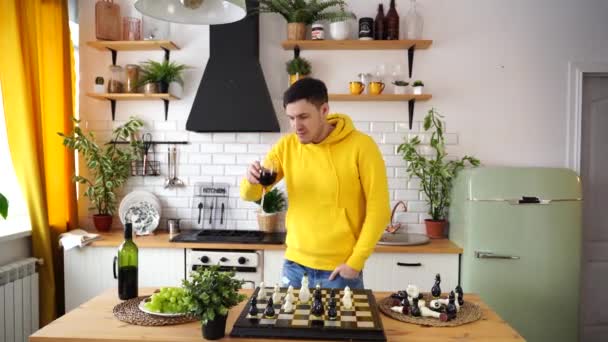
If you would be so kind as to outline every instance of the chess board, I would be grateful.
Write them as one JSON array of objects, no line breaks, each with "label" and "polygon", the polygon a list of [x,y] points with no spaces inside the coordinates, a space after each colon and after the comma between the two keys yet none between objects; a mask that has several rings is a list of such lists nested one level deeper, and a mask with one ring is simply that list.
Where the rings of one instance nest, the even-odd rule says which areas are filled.
[{"label": "chess board", "polygon": [[[257,288],[249,299],[236,321],[230,335],[236,337],[257,337],[291,339],[359,340],[368,341],[386,341],[386,339],[374,296],[370,290],[361,290],[357,289],[351,290],[353,307],[349,309],[344,308],[341,301],[344,291],[335,289],[338,317],[334,320],[330,320],[327,315],[327,311],[331,289],[322,289],[322,301],[325,309],[325,313],[321,320],[317,319],[310,314],[312,299],[307,303],[295,302],[293,312],[287,314],[281,307],[288,288],[280,288],[281,303],[274,303],[275,315],[272,319],[262,316],[268,300],[273,294],[273,288],[265,288],[266,300],[258,300],[257,304],[259,313],[256,317],[250,317],[249,312],[252,298],[258,295],[259,288]],[[294,296],[299,299],[299,289],[294,289]]]}]

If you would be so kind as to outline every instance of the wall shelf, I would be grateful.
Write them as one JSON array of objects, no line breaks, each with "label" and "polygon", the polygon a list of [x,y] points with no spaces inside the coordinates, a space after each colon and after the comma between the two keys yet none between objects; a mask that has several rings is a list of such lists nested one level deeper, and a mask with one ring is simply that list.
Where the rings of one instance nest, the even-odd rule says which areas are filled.
[{"label": "wall shelf", "polygon": [[109,50],[112,54],[112,61],[113,65],[116,65],[117,53],[119,51],[148,51],[161,50],[165,52],[165,59],[169,60],[171,50],[179,50],[179,48],[174,42],[165,40],[143,40],[141,41],[91,41],[87,42],[87,45],[101,51]]},{"label": "wall shelf", "polygon": [[287,40],[282,42],[282,47],[286,50],[293,50],[296,46],[303,50],[402,50],[409,49],[413,47],[416,49],[428,49],[431,45],[433,41],[431,40]]},{"label": "wall shelf", "polygon": [[131,101],[154,100],[162,100],[164,104],[165,114],[165,120],[167,120],[168,112],[168,105],[169,101],[175,100],[179,100],[179,98],[171,94],[166,93],[156,94],[128,93],[87,93],[86,96],[100,100],[109,100],[111,105],[112,118],[113,122],[115,118],[116,101]]},{"label": "wall shelf", "polygon": [[427,101],[432,98],[432,94],[423,94],[419,95],[407,94],[400,95],[394,94],[387,94],[373,95],[363,94],[359,95],[345,94],[329,94],[329,101],[343,101],[348,102],[359,101],[363,102],[382,101],[387,101],[391,102],[398,101],[408,101],[408,108],[409,128],[412,129],[413,121],[414,107],[416,101]]}]

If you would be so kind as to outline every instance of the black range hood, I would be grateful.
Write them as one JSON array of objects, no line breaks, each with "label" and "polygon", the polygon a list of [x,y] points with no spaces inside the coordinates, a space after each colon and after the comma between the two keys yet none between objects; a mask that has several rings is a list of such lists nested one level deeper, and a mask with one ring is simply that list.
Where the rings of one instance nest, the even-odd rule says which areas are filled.
[{"label": "black range hood", "polygon": [[186,125],[187,131],[202,132],[279,132],[280,128],[259,60],[259,15],[251,13],[253,8],[257,6],[257,1],[247,0],[248,15],[242,20],[231,24],[215,25],[210,25],[210,57],[206,67],[189,115]]}]

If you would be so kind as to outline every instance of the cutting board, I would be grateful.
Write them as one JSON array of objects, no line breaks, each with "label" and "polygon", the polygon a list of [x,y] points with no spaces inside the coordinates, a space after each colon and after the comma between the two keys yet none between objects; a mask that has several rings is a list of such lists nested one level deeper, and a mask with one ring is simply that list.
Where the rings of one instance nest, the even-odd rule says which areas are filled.
[{"label": "cutting board", "polygon": [[99,0],[95,6],[95,14],[96,38],[102,40],[121,40],[121,28],[120,21],[121,23],[120,7],[118,4],[114,4],[112,0]]}]

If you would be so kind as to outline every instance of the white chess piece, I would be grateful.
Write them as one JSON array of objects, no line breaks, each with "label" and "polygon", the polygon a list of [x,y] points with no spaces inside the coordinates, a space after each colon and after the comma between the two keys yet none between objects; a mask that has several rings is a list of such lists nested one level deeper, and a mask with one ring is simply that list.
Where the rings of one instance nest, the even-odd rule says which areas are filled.
[{"label": "white chess piece", "polygon": [[264,300],[266,299],[266,295],[265,286],[264,282],[260,282],[259,287],[258,295],[257,296],[257,300],[259,301]]},{"label": "white chess piece", "polygon": [[304,275],[302,279],[301,284],[302,285],[299,294],[299,298],[300,302],[305,303],[309,301],[311,295],[308,287],[309,285],[308,276]]},{"label": "white chess piece", "polygon": [[275,284],[274,291],[272,297],[274,303],[280,303],[281,299],[280,289],[278,284]]},{"label": "white chess piece", "polygon": [[[431,300],[430,304],[429,305],[430,308],[433,309],[437,310],[440,309],[443,303],[442,304],[442,299]],[[448,303],[444,304],[447,305],[447,304]]]},{"label": "white chess piece", "polygon": [[431,317],[439,319],[442,321],[447,321],[447,314],[443,313],[436,312],[424,306],[419,306],[420,311],[422,316],[425,317]]},{"label": "white chess piece", "polygon": [[406,292],[408,295],[410,302],[414,299],[412,298],[419,298],[419,296],[420,292],[418,287],[414,285],[409,284],[406,289]]},{"label": "white chess piece", "polygon": [[293,304],[295,300],[295,298],[293,294],[288,292],[284,298],[283,297],[284,305],[288,302],[291,304]]},{"label": "white chess piece", "polygon": [[294,292],[293,286],[290,285],[287,290],[287,293],[292,295],[292,298],[296,298],[294,296],[293,290]]},{"label": "white chess piece", "polygon": [[342,302],[345,309],[347,309],[347,310],[352,308],[352,294],[349,287],[347,286],[344,291],[344,294],[342,298]]},{"label": "white chess piece", "polygon": [[399,313],[403,313],[403,307],[401,306],[393,306],[392,308],[391,306],[391,310]]},{"label": "white chess piece", "polygon": [[289,294],[287,294],[285,298],[286,299],[284,305],[283,304],[283,309],[285,313],[291,313],[293,310],[294,309],[293,304],[291,298],[287,298],[293,295]]}]

